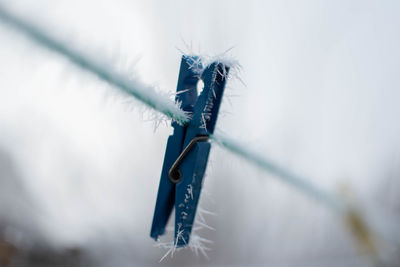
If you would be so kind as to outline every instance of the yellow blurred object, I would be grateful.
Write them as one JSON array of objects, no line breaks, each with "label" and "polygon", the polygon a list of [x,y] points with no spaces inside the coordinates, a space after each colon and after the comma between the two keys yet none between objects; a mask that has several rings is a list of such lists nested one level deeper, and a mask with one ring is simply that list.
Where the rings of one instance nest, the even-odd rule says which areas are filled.
[{"label": "yellow blurred object", "polygon": [[358,211],[354,209],[349,209],[345,217],[346,222],[356,241],[357,245],[361,251],[366,253],[374,257],[377,256],[377,248],[374,236],[367,224]]}]

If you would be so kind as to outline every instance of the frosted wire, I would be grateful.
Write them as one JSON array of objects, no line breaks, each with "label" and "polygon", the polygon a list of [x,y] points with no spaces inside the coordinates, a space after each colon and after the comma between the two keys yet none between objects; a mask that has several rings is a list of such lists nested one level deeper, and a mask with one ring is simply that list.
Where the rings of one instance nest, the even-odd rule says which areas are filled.
[{"label": "frosted wire", "polygon": [[[87,71],[94,74],[103,80],[111,84],[134,97],[153,109],[182,124],[189,123],[189,118],[185,112],[180,109],[174,102],[160,95],[151,87],[140,82],[129,79],[123,75],[114,71],[103,64],[98,63],[94,59],[62,42],[58,41],[45,31],[18,17],[10,13],[0,5],[0,20],[1,20],[42,46],[65,57],[78,66]],[[285,168],[281,167],[264,157],[252,151],[246,146],[220,133],[216,133],[211,137],[216,143],[237,155],[267,171],[294,187],[299,191],[325,205],[335,211],[343,211],[344,204],[340,199],[329,193],[324,191],[307,181],[307,180],[292,173]]]},{"label": "frosted wire", "polygon": [[94,74],[103,80],[129,94],[133,96],[148,106],[160,112],[181,124],[186,124],[189,120],[187,114],[183,111],[172,101],[161,96],[151,87],[140,82],[128,78],[110,69],[106,64],[102,64],[98,62],[84,53],[73,48],[64,43],[57,40],[43,30],[20,18],[10,13],[0,5],[0,20],[6,23],[36,42],[40,45],[45,47],[52,51],[62,55],[78,66]]}]

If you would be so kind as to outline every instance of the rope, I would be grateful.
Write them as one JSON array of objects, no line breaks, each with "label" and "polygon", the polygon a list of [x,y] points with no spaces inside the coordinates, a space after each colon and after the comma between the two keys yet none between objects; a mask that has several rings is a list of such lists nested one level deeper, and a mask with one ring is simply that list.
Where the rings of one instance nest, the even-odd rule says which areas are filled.
[{"label": "rope", "polygon": [[[149,107],[165,115],[181,124],[185,124],[189,122],[189,116],[183,111],[171,100],[160,95],[150,86],[144,84],[139,81],[132,80],[100,63],[96,60],[84,53],[62,42],[57,40],[44,30],[21,18],[11,13],[0,5],[0,20],[7,24],[39,45],[67,58],[74,64],[124,92],[134,97]],[[343,205],[342,201],[333,195],[326,192],[314,185],[306,179],[296,175],[287,169],[278,165],[270,160],[249,149],[248,146],[243,145],[227,136],[217,132],[210,138],[217,144],[225,148],[235,154],[271,173],[283,181],[289,184],[309,197],[315,199],[320,203],[335,211],[342,211]]]},{"label": "rope", "polygon": [[[84,70],[95,75],[102,80],[110,84],[135,98],[149,107],[159,112],[183,125],[188,123],[190,119],[187,114],[183,111],[171,100],[158,94],[154,88],[139,81],[131,79],[99,62],[85,53],[66,44],[53,37],[43,29],[15,15],[8,11],[0,5],[0,20],[39,45],[48,49],[68,59],[73,63]],[[314,184],[308,179],[297,175],[288,169],[277,164],[268,158],[253,151],[247,146],[217,131],[214,135],[210,136],[212,141],[236,155],[272,174],[279,179],[310,198],[325,206],[334,212],[338,213],[343,216],[355,239],[358,245],[363,246],[371,257],[375,257],[376,253],[371,231],[358,210],[347,202],[347,198],[332,194],[325,191]]]},{"label": "rope", "polygon": [[186,124],[189,120],[187,114],[178,107],[174,102],[159,95],[153,88],[138,81],[130,79],[119,73],[111,69],[107,68],[107,65],[101,63],[84,53],[62,42],[57,40],[44,30],[21,18],[12,14],[0,5],[0,20],[7,24],[41,46],[46,48],[68,59],[74,64],[95,75],[102,80],[118,88],[124,92],[131,95],[149,107],[160,112],[181,124]]}]

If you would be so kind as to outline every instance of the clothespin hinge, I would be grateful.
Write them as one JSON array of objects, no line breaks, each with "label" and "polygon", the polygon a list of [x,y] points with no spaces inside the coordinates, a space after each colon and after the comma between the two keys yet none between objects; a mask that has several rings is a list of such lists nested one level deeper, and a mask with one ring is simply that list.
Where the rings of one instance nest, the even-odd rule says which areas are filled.
[{"label": "clothespin hinge", "polygon": [[193,138],[178,157],[171,167],[168,173],[169,178],[170,180],[173,184],[177,184],[181,179],[182,178],[182,174],[180,170],[179,169],[180,163],[184,160],[185,156],[189,153],[192,148],[197,142],[206,141],[209,139],[209,135],[204,135],[200,136],[197,136]]}]

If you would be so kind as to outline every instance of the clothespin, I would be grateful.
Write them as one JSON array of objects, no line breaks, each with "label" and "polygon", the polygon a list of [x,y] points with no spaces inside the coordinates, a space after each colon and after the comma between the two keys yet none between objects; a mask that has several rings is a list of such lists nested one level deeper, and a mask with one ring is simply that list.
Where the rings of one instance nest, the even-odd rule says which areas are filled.
[{"label": "clothespin", "polygon": [[[215,62],[210,64],[200,73],[203,68],[200,59],[194,56],[183,56],[182,58],[175,101],[181,103],[181,109],[191,114],[191,121],[184,126],[172,121],[174,132],[168,139],[160,181],[157,199],[150,236],[156,240],[165,232],[165,228],[173,208],[175,206],[175,231],[174,244],[178,247],[182,247],[188,244],[194,221],[211,145],[208,141],[209,137],[214,131],[229,68],[223,64]],[[197,92],[197,84],[201,78],[205,86],[199,96]]]}]

